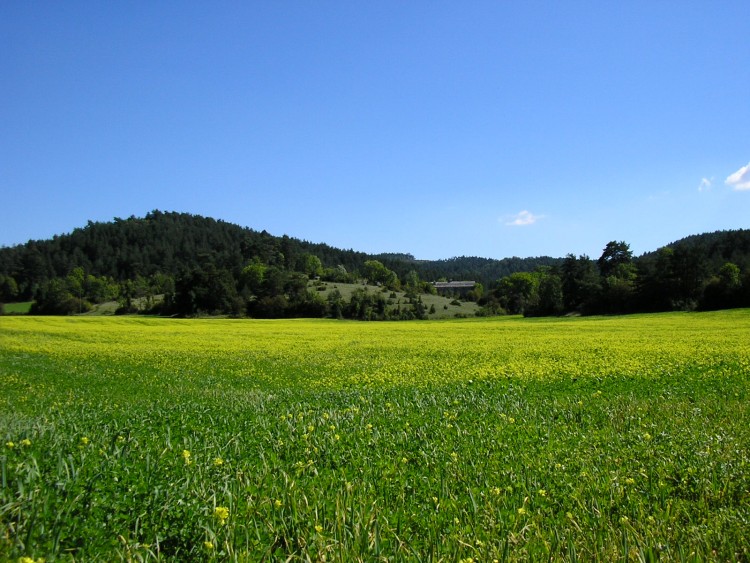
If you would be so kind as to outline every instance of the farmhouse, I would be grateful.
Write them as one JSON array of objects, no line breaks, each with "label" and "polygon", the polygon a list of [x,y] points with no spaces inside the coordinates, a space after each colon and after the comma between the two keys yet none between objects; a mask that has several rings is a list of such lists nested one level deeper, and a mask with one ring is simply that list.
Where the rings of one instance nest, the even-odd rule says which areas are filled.
[{"label": "farmhouse", "polygon": [[447,282],[433,282],[433,284],[439,294],[444,295],[464,295],[475,288],[476,282],[474,281],[449,281]]}]

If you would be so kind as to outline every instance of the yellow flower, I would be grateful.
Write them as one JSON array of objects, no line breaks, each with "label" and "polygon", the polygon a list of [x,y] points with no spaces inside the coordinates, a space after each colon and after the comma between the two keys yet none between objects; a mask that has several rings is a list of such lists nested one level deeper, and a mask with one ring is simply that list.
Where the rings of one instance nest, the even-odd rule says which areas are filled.
[{"label": "yellow flower", "polygon": [[318,534],[320,534],[323,532],[323,528],[322,525],[319,524],[315,526],[315,529]]},{"label": "yellow flower", "polygon": [[216,457],[213,461],[214,466],[220,466],[224,464],[224,460],[220,457]]},{"label": "yellow flower", "polygon": [[209,551],[214,549],[214,544],[210,541],[205,541],[203,544],[204,548]]},{"label": "yellow flower", "polygon": [[15,447],[15,443],[11,441],[9,441],[5,444],[7,448],[12,449]]},{"label": "yellow flower", "polygon": [[627,478],[625,481],[626,484],[629,485],[633,485],[635,484],[635,480],[632,478]]},{"label": "yellow flower", "polygon": [[182,451],[181,455],[186,465],[190,465],[192,463],[191,459],[191,455],[190,451],[186,449]]},{"label": "yellow flower", "polygon": [[538,494],[542,497],[546,497],[547,495],[547,493],[545,489],[539,489]]},{"label": "yellow flower", "polygon": [[221,525],[224,525],[226,521],[229,517],[229,512],[228,508],[221,506],[217,506],[214,510],[214,517],[218,520]]},{"label": "yellow flower", "polygon": [[84,446],[88,445],[90,441],[88,437],[85,436],[80,439],[80,444]]},{"label": "yellow flower", "polygon": [[26,439],[21,440],[20,444],[22,445],[20,446],[24,446],[26,447],[31,446],[31,442],[28,438],[24,438]]},{"label": "yellow flower", "polygon": [[274,503],[275,507],[277,508],[281,508],[283,505],[282,501],[280,499],[276,499]]},{"label": "yellow flower", "polygon": [[525,515],[526,513],[526,509],[524,507],[520,507],[517,511],[519,515]]}]

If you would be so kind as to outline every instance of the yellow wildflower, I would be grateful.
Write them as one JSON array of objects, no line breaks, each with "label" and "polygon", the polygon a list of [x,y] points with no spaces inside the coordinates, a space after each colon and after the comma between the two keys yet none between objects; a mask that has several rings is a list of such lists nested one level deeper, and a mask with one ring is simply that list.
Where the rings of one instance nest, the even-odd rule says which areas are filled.
[{"label": "yellow wildflower", "polygon": [[20,445],[26,447],[31,446],[31,442],[28,438],[24,438],[26,439],[21,440]]},{"label": "yellow wildflower", "polygon": [[15,447],[15,443],[11,441],[9,441],[5,444],[7,448],[12,449]]},{"label": "yellow wildflower", "polygon": [[224,460],[220,457],[216,457],[213,461],[213,465],[218,467],[224,464]]},{"label": "yellow wildflower", "polygon": [[214,517],[219,521],[220,525],[224,525],[229,517],[229,509],[225,507],[221,506],[217,506],[214,510]]},{"label": "yellow wildflower", "polygon": [[204,548],[209,551],[214,549],[214,544],[210,541],[205,541],[203,544]]},{"label": "yellow wildflower", "polygon": [[190,465],[192,462],[191,457],[191,453],[188,449],[184,449],[181,454],[182,457],[184,461],[185,465]]}]

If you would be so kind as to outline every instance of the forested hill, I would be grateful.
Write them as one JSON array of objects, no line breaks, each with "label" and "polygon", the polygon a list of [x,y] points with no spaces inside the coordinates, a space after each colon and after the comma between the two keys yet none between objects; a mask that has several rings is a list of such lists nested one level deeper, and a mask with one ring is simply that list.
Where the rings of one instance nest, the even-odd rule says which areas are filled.
[{"label": "forested hill", "polygon": [[387,254],[371,255],[353,250],[343,250],[321,243],[313,243],[285,236],[278,236],[210,218],[184,213],[154,211],[141,218],[115,219],[111,222],[91,222],[69,234],[58,235],[49,240],[31,241],[25,244],[0,249],[0,275],[14,278],[19,298],[34,298],[34,292],[48,280],[67,277],[74,268],[81,268],[88,275],[110,278],[117,282],[160,275],[176,278],[189,272],[209,266],[230,273],[236,280],[249,262],[255,261],[291,272],[309,273],[309,256],[317,257],[323,269],[333,269],[353,275],[362,273],[365,262],[377,259],[402,279],[414,270],[424,282],[440,279],[470,279],[488,286],[500,278],[515,272],[531,271],[540,266],[552,266],[560,261],[551,257],[497,260],[465,257],[436,261],[419,261],[409,254]]},{"label": "forested hill", "polygon": [[[139,308],[139,300],[147,299],[149,311],[167,314],[191,315],[204,313],[259,317],[302,316],[329,316],[363,318],[424,318],[419,295],[436,291],[433,281],[470,280],[479,284],[455,296],[479,302],[482,314],[520,313],[526,315],[544,315],[577,312],[584,314],[750,306],[750,230],[723,231],[687,237],[636,258],[625,241],[609,241],[599,257],[580,256],[494,259],[474,257],[461,257],[432,261],[419,260],[407,253],[369,254],[281,236],[191,214],[154,211],[142,218],[115,219],[111,222],[92,222],[69,233],[0,250],[0,303],[34,300],[34,313],[59,314],[81,312],[96,303],[118,300],[124,313]],[[358,293],[345,302],[340,294],[323,299],[318,292],[323,282],[360,285],[365,281],[371,286],[381,286],[390,296],[401,290],[408,296],[410,306],[387,309],[385,296]],[[157,307],[155,296],[164,296],[163,304]]]},{"label": "forested hill", "polygon": [[31,241],[23,245],[0,249],[0,272],[7,274],[16,273],[24,281],[35,283],[47,278],[66,276],[73,268],[80,267],[92,275],[110,277],[118,281],[157,274],[176,275],[210,264],[220,269],[239,272],[250,259],[257,257],[261,262],[294,270],[298,258],[304,253],[316,254],[324,263],[354,268],[368,258],[363,253],[336,249],[323,244],[313,244],[285,236],[279,237],[210,218],[184,213],[154,211],[141,218],[115,219],[111,222],[91,222],[69,234],[55,236],[51,240]]},{"label": "forested hill", "polygon": [[719,231],[689,236],[668,244],[656,251],[647,253],[642,256],[640,260],[653,260],[665,249],[698,255],[705,267],[711,270],[717,270],[727,262],[735,263],[742,271],[750,271],[750,229],[738,229],[740,230]]}]

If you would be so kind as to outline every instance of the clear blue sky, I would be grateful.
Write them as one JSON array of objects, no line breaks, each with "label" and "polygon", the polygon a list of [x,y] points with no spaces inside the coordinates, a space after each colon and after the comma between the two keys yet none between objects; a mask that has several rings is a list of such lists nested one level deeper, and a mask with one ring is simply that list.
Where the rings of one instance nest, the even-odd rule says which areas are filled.
[{"label": "clear blue sky", "polygon": [[0,3],[0,246],[66,233],[91,221],[143,215],[153,209],[201,214],[257,229],[367,252],[409,252],[424,260],[466,255],[493,257],[583,254],[598,257],[608,240],[625,240],[637,255],[693,233],[750,227],[750,1],[512,1],[472,2],[425,1],[49,2],[10,0]]}]

